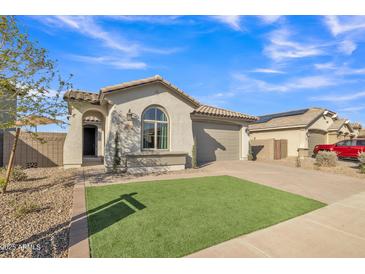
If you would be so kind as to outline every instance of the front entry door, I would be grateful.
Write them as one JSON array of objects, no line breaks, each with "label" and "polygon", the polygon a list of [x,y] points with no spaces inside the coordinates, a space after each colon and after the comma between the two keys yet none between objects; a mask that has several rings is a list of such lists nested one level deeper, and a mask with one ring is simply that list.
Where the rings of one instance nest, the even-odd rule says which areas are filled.
[{"label": "front entry door", "polygon": [[86,156],[96,156],[96,148],[95,150],[96,144],[96,128],[94,127],[84,127],[84,131],[83,133],[84,137],[83,148],[83,155]]}]

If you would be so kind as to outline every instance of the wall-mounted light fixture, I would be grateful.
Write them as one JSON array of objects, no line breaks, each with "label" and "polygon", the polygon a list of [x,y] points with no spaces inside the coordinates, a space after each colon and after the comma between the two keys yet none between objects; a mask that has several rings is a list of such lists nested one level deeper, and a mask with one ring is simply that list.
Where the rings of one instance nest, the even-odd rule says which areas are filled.
[{"label": "wall-mounted light fixture", "polygon": [[128,130],[129,129],[133,128],[133,117],[134,119],[137,115],[131,112],[131,110],[130,108],[126,115],[127,121],[125,124],[125,126]]},{"label": "wall-mounted light fixture", "polygon": [[132,121],[133,117],[133,112],[132,114],[131,110],[130,108],[127,114],[127,121]]}]

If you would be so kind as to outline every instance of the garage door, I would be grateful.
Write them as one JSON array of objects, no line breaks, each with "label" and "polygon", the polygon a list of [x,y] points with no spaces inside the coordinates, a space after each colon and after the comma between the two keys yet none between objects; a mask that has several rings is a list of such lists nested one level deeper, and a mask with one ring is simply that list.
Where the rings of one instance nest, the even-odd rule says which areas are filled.
[{"label": "garage door", "polygon": [[240,126],[236,125],[218,124],[214,123],[200,122],[194,122],[193,125],[194,136],[196,141],[197,147],[197,160],[199,164],[213,161],[226,160],[239,160],[239,136]]},{"label": "garage door", "polygon": [[308,141],[309,155],[312,155],[314,147],[317,145],[322,144],[326,144],[326,137],[325,133],[321,132],[309,132]]}]

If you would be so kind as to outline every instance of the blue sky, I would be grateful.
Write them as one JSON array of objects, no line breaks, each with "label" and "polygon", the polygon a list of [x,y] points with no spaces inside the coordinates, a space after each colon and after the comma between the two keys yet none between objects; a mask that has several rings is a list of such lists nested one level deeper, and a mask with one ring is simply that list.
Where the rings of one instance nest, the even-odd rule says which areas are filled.
[{"label": "blue sky", "polygon": [[[163,77],[203,103],[255,115],[259,115],[315,106],[327,108],[337,112],[342,117],[365,124],[365,77],[365,16],[359,16],[224,16],[28,16],[21,16],[17,19],[33,40],[39,41],[40,45],[48,49],[51,57],[58,60],[60,70],[65,74],[74,73],[73,82],[74,88],[94,92],[98,92],[101,87],[160,74]],[[39,130],[60,130],[49,125]]]}]

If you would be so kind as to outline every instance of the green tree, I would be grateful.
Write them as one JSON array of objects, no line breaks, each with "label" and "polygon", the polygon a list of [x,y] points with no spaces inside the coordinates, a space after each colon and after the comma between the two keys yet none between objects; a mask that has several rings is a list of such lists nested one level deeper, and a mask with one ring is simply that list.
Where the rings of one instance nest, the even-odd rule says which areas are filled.
[{"label": "green tree", "polygon": [[[20,29],[17,19],[13,16],[0,16],[0,104],[1,108],[0,119],[0,130],[14,128],[18,125],[27,126],[36,126],[37,119],[32,119],[29,117],[43,117],[55,120],[67,113],[67,107],[61,96],[61,92],[67,89],[71,88],[70,78],[64,80],[57,68],[57,62],[49,57],[47,50],[39,46],[38,42],[32,41],[26,33]],[[17,134],[13,149],[15,153],[18,136]],[[9,163],[8,169],[9,175],[13,164]],[[2,189],[5,193],[8,178]]]}]

